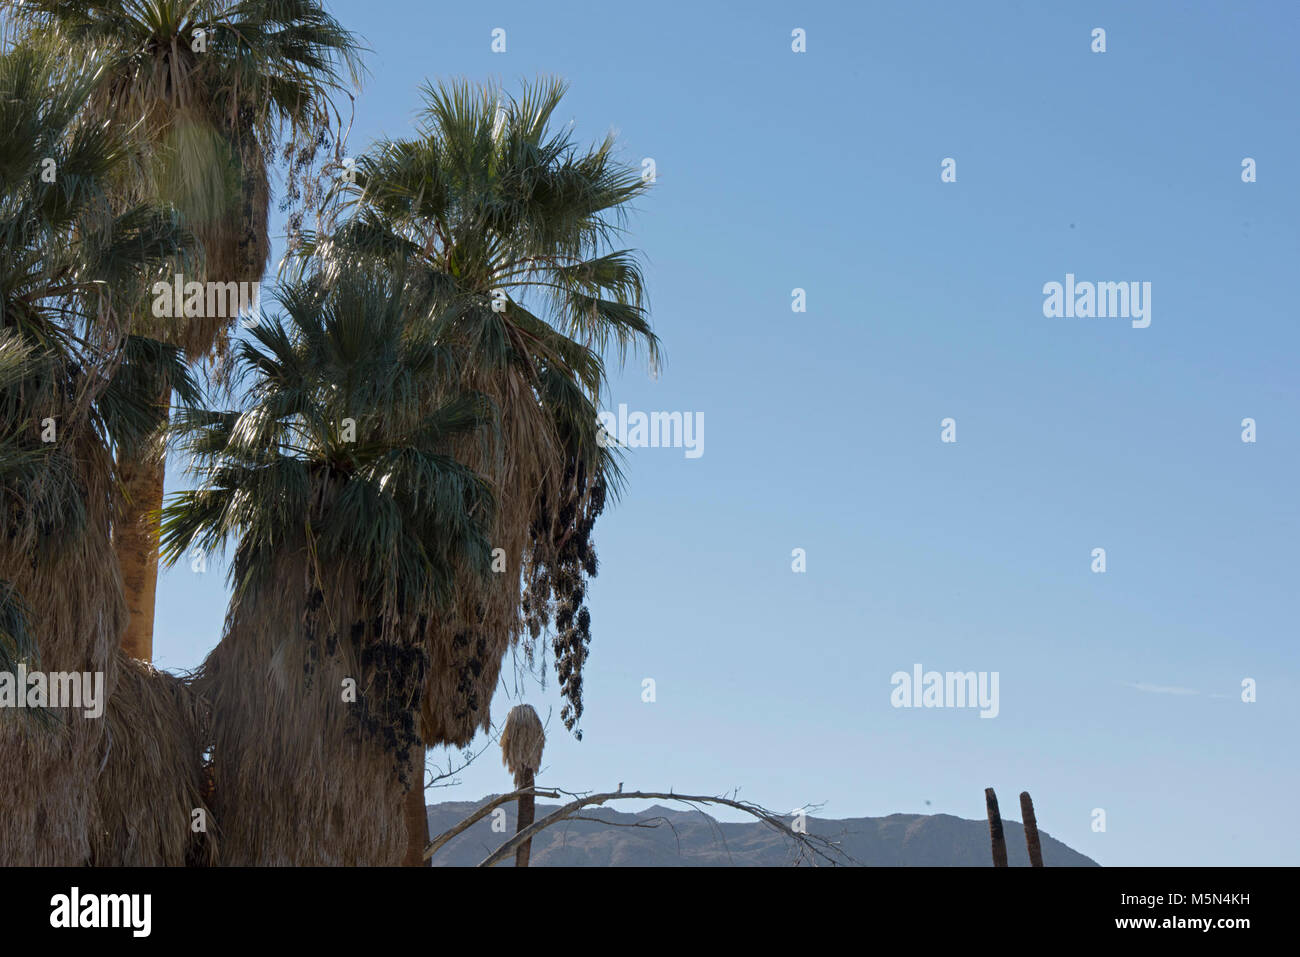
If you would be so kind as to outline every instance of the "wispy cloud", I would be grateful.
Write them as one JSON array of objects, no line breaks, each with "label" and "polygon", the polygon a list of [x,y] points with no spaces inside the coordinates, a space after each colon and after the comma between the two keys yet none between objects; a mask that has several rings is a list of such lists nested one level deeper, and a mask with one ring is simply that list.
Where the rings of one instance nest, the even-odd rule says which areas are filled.
[{"label": "wispy cloud", "polygon": [[1159,685],[1143,682],[1125,682],[1128,686],[1145,693],[1177,695],[1197,695],[1201,692],[1194,689],[1172,686]]}]

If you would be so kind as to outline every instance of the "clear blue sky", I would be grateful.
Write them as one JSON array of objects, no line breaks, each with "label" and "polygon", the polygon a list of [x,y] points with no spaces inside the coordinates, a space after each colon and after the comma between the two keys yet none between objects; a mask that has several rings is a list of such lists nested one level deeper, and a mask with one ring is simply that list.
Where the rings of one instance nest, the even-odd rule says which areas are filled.
[{"label": "clear blue sky", "polygon": [[[565,787],[731,791],[781,811],[820,801],[824,817],[940,812],[981,819],[985,786],[997,788],[1005,815],[1019,820],[1016,794],[1031,790],[1041,828],[1106,865],[1300,864],[1296,547],[1300,447],[1297,328],[1299,7],[1289,3],[536,4],[335,1],[331,9],[373,49],[351,139],[354,155],[377,135],[408,135],[425,78],[519,79],[555,73],[572,83],[561,114],[585,141],[617,129],[628,162],[654,157],[659,181],[638,212],[628,242],[646,251],[654,320],[668,354],[658,382],[636,361],[615,379],[610,407],[704,413],[705,455],[688,460],[679,448],[631,451],[628,494],[600,523],[583,742],[563,731],[554,683],[504,687],[493,705],[498,720],[519,699],[553,711],[543,782]],[[221,566],[199,576],[181,564],[159,586],[158,664],[193,668],[218,638],[227,595]],[[1000,672],[1000,715],[890,707],[890,676],[919,662],[928,669]],[[1044,318],[1042,286],[1070,272],[1082,280],[1152,282],[1152,322]],[[492,750],[435,800],[469,800],[511,785]],[[957,159],[957,183],[940,183],[942,158]],[[1107,53],[1090,52],[1092,28],[1107,29]],[[957,443],[940,443],[942,418],[957,420]],[[1092,548],[1107,549],[1107,573],[1090,572]],[[1258,161],[1258,183],[1241,182],[1242,158]],[[1241,442],[1242,418],[1258,421],[1258,442]],[[1258,681],[1258,702],[1239,700],[1244,677]],[[490,52],[494,27],[507,30],[507,53]],[[794,547],[807,549],[807,573],[790,571]],[[791,52],[793,28],[807,30],[807,53]],[[793,288],[807,290],[807,313],[791,312]],[[656,679],[657,702],[641,702],[644,677]],[[1106,809],[1106,833],[1091,830],[1093,808]]]}]

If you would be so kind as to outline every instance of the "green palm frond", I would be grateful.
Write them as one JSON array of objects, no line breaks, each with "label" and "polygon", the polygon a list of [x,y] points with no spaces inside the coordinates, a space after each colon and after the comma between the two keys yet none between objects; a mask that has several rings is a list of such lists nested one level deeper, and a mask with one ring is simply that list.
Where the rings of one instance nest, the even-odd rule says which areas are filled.
[{"label": "green palm frond", "polygon": [[[411,274],[436,287],[443,311],[457,295],[488,304],[495,290],[592,352],[601,354],[613,347],[623,363],[630,352],[645,351],[653,365],[660,361],[658,340],[649,324],[644,272],[634,251],[611,246],[623,229],[630,204],[647,188],[636,169],[616,161],[612,136],[587,149],[579,148],[567,127],[553,131],[549,125],[566,89],[562,82],[544,79],[511,98],[496,86],[457,81],[425,86],[420,134],[416,139],[380,142],[357,161],[355,183],[339,183],[342,208],[351,213],[326,241],[312,235],[305,258],[318,263],[358,256],[407,264]],[[582,381],[597,399],[601,382]],[[497,323],[514,321],[510,309]]]},{"label": "green palm frond", "polygon": [[612,135],[584,148],[567,127],[553,124],[566,87],[557,80],[541,80],[512,97],[497,86],[456,81],[426,86],[418,133],[411,139],[380,141],[357,161],[355,175],[338,182],[330,199],[335,219],[305,241],[289,273],[334,276],[361,261],[403,274],[407,288],[427,319],[426,331],[456,356],[467,380],[492,396],[504,444],[483,466],[499,492],[499,513],[509,518],[495,532],[511,543],[527,592],[510,582],[487,599],[505,620],[497,627],[538,636],[554,606],[556,668],[568,703],[562,717],[571,729],[581,714],[581,670],[590,617],[583,605],[585,579],[598,567],[589,535],[607,497],[621,488],[620,449],[600,446],[596,417],[606,385],[605,356],[644,352],[654,369],[661,361],[659,342],[650,325],[645,277],[637,254],[621,242],[629,209],[647,187],[636,168],[619,162]]},{"label": "green palm frond", "polygon": [[[195,253],[180,271],[219,281],[260,281],[270,250],[267,232],[271,168],[281,147],[291,167],[300,167],[341,125],[334,103],[362,74],[357,39],[326,11],[320,0],[32,0],[11,5],[20,40],[27,47],[64,54],[72,49],[95,67],[77,107],[120,134],[131,161],[115,180],[115,212],[144,199],[161,200],[175,209],[195,239]],[[234,319],[206,316],[203,321],[162,321],[137,308],[131,331],[180,344],[193,360],[216,359],[215,371],[223,370]],[[121,246],[108,246],[97,266],[109,282],[127,265]],[[156,238],[149,222],[135,223],[135,243],[147,248]],[[129,238],[128,223],[121,223],[118,232]]]},{"label": "green palm frond", "polygon": [[125,318],[145,300],[149,281],[166,262],[183,255],[189,238],[169,211],[145,204],[115,205],[109,197],[128,153],[119,134],[87,118],[81,108],[98,79],[94,62],[74,66],[43,48],[22,46],[0,54],[0,124],[20,134],[0,145],[0,422],[0,487],[5,539],[9,547],[52,549],[80,533],[90,507],[85,442],[102,449],[133,440],[156,414],[160,388],[141,389],[148,378],[164,376],[189,400],[196,392],[177,351],[126,333]]},{"label": "green palm frond", "polygon": [[374,270],[350,270],[329,286],[311,280],[287,285],[276,295],[281,314],[254,327],[235,355],[246,396],[241,408],[232,411],[182,410],[172,423],[182,447],[193,456],[200,487],[174,495],[164,510],[162,544],[164,559],[172,563],[191,548],[216,549],[236,543],[232,574],[238,589],[267,572],[284,549],[307,549],[322,566],[353,569],[359,589],[379,605],[397,595],[424,608],[447,601],[459,568],[487,568],[489,555],[486,533],[494,508],[487,484],[455,458],[456,441],[492,428],[493,410],[483,397],[458,390],[453,356],[422,328],[401,281]]}]

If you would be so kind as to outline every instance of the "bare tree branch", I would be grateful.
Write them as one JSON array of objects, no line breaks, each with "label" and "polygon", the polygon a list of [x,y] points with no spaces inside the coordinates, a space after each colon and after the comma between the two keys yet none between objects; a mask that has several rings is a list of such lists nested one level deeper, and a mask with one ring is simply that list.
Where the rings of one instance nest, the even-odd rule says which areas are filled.
[{"label": "bare tree branch", "polygon": [[610,821],[595,817],[589,817],[581,815],[574,815],[566,820],[575,822],[580,821],[599,824],[609,827],[636,828],[647,828],[654,829],[666,825],[675,831],[667,818],[658,817],[641,821],[625,822]]},{"label": "bare tree branch", "polygon": [[635,799],[668,800],[691,804],[715,804],[727,806],[745,812],[795,841],[800,849],[800,860],[805,853],[814,865],[819,859],[831,865],[859,863],[826,839],[794,831],[772,811],[755,804],[718,796],[684,795],[671,792],[633,792],[615,791],[579,797],[514,835],[483,861],[479,867],[492,866],[512,853],[517,845],[532,838],[540,831],[573,815],[582,808],[604,804],[610,801]]},{"label": "bare tree branch", "polygon": [[431,841],[424,850],[423,859],[427,860],[446,843],[500,806],[518,799],[521,795],[531,790],[536,795],[553,798],[561,797],[559,792],[526,788],[522,788],[500,796],[485,804],[463,820]]}]

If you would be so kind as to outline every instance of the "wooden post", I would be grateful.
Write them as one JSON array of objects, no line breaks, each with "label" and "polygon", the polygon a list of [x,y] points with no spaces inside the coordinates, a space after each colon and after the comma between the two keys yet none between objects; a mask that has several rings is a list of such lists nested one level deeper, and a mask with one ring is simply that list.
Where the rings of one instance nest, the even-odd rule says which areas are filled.
[{"label": "wooden post", "polygon": [[1024,832],[1031,866],[1036,867],[1043,867],[1041,846],[1032,799],[1029,792],[1025,791],[1020,793],[1020,800]]},{"label": "wooden post", "polygon": [[1008,867],[1008,862],[1006,845],[1002,821],[1000,815],[997,799],[993,788],[985,788],[988,821],[991,839],[993,863],[995,867]]}]

